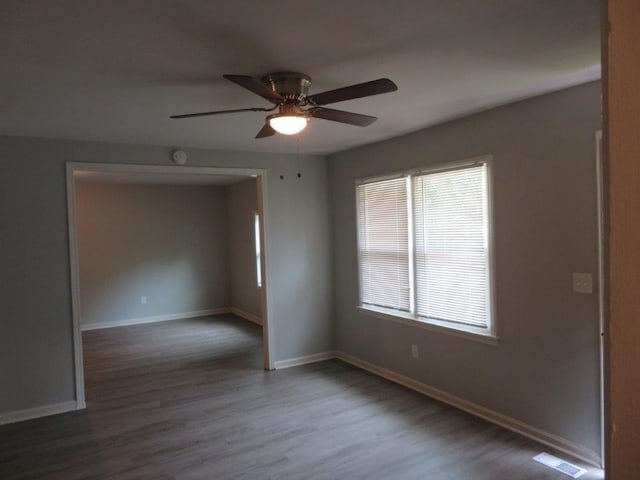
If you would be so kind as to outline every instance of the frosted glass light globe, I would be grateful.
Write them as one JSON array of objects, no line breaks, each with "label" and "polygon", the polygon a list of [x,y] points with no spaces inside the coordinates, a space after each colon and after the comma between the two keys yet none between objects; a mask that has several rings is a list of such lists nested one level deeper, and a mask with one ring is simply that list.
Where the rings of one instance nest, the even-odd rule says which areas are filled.
[{"label": "frosted glass light globe", "polygon": [[305,115],[285,114],[280,115],[274,115],[269,120],[269,125],[277,132],[286,135],[291,135],[299,133],[307,126],[308,121]]}]

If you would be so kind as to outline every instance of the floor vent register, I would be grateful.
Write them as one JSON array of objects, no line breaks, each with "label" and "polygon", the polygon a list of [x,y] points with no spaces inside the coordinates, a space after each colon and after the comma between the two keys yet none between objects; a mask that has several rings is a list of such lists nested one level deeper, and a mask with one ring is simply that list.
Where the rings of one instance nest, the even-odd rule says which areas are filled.
[{"label": "floor vent register", "polygon": [[580,477],[587,471],[561,459],[546,453],[541,453],[534,457],[533,460],[563,473],[574,479]]}]

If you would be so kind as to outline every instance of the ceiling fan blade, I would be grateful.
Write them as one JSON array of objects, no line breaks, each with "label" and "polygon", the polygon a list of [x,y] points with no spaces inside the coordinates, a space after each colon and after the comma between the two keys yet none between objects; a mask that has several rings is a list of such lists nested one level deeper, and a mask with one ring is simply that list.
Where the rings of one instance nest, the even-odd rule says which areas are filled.
[{"label": "ceiling fan blade", "polygon": [[320,107],[317,107],[309,110],[309,114],[313,117],[342,123],[364,127],[369,125],[376,121],[377,117],[359,114],[351,112]]},{"label": "ceiling fan blade", "polygon": [[238,75],[224,74],[223,77],[247,89],[271,102],[276,104],[284,101],[284,98],[279,94],[260,81],[250,76],[244,75]]},{"label": "ceiling fan blade", "polygon": [[257,139],[259,138],[263,138],[275,135],[276,131],[270,126],[268,122],[267,122],[258,133],[255,138]]},{"label": "ceiling fan blade", "polygon": [[171,117],[169,118],[176,119],[205,116],[233,113],[250,111],[254,112],[259,111],[271,111],[274,109],[262,108],[243,108],[245,109],[240,109],[222,110],[206,112],[186,114],[176,115],[169,116]]},{"label": "ceiling fan blade", "polygon": [[324,105],[343,101],[358,98],[370,96],[397,91],[398,89],[397,85],[386,77],[381,79],[332,90],[309,96],[308,98],[314,105]]}]

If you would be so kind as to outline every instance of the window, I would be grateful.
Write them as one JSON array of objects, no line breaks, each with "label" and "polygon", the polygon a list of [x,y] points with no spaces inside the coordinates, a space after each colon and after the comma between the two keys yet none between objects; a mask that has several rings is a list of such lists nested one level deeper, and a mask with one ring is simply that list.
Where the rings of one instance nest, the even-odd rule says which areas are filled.
[{"label": "window", "polygon": [[260,229],[260,218],[259,213],[255,210],[254,215],[254,225],[255,247],[256,274],[256,284],[258,288],[262,288],[262,277],[261,254]]},{"label": "window", "polygon": [[363,185],[358,188],[359,222],[359,245],[361,300],[363,304],[409,312],[411,306],[410,301],[408,215],[408,191],[406,178],[399,178]]},{"label": "window", "polygon": [[360,280],[360,305],[363,309],[436,327],[493,337],[495,331],[491,311],[491,288],[488,184],[487,159],[438,169],[406,173],[396,177],[360,181],[357,187],[358,215],[358,249]]}]

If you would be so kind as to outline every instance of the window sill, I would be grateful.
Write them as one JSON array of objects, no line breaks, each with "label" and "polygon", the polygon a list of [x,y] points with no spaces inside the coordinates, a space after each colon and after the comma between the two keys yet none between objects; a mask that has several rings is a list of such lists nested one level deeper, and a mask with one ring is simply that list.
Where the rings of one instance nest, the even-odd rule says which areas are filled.
[{"label": "window sill", "polygon": [[497,346],[499,342],[499,338],[491,333],[487,333],[471,327],[463,326],[452,326],[448,324],[442,324],[439,322],[429,322],[417,319],[411,315],[400,312],[383,309],[378,309],[371,307],[357,306],[358,311],[365,315],[383,319],[410,326],[421,328],[432,331],[482,343]]}]

